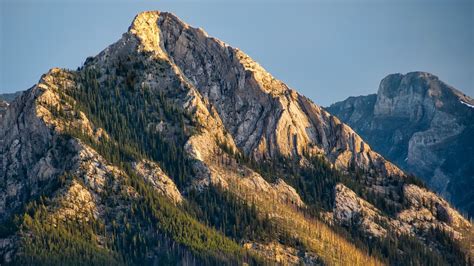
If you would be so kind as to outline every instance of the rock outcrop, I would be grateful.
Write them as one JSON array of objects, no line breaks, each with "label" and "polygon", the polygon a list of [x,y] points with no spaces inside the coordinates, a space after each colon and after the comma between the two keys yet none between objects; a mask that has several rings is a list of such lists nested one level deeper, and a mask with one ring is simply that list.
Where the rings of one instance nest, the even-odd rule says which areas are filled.
[{"label": "rock outcrop", "polygon": [[245,243],[244,248],[256,252],[263,257],[268,259],[274,261],[280,265],[323,265],[322,261],[316,254],[309,252],[301,252],[294,248],[288,247],[274,242],[266,244],[256,243]]},{"label": "rock outcrop", "polygon": [[384,215],[375,207],[342,184],[336,185],[335,207],[330,217],[336,221],[347,226],[354,226],[359,227],[370,236],[377,237],[386,237],[388,233],[402,234],[406,235],[427,234],[433,229],[440,229],[445,232],[450,232],[455,239],[464,237],[458,232],[468,232],[472,230],[470,223],[458,213],[450,207],[448,203],[431,192],[414,185],[406,185],[403,192],[409,207],[400,212],[394,217],[388,217]]},{"label": "rock outcrop", "polygon": [[140,162],[134,163],[133,166],[136,172],[145,179],[152,184],[152,185],[160,194],[164,195],[177,204],[182,202],[183,198],[173,181],[163,171],[159,166],[159,165],[153,162],[144,160]]}]

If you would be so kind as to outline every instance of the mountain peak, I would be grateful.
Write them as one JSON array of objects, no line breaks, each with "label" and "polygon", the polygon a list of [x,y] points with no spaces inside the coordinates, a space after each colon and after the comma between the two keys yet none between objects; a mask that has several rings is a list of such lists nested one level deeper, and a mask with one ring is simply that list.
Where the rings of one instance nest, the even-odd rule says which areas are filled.
[{"label": "mountain peak", "polygon": [[[177,33],[181,34],[186,30],[191,30],[194,35],[198,36],[202,39],[208,37],[207,33],[201,28],[194,28],[181,20],[175,15],[169,12],[153,11],[145,11],[136,15],[129,29],[129,33],[137,37],[140,42],[140,50],[146,52],[150,52],[159,58],[166,59],[170,59],[164,48],[163,35],[169,36]],[[219,41],[223,46],[223,43]]]},{"label": "mountain peak", "polygon": [[393,97],[401,93],[405,90],[413,89],[413,84],[417,83],[416,90],[413,92],[423,93],[430,88],[428,82],[433,82],[438,81],[438,77],[432,74],[427,72],[416,71],[404,74],[398,73],[388,75],[384,78],[382,80],[379,87],[378,94],[383,94],[389,97]]},{"label": "mountain peak", "polygon": [[156,51],[159,47],[159,29],[157,23],[157,21],[160,15],[160,11],[148,11],[139,13],[134,19],[129,29],[129,33],[135,35],[140,41],[142,50],[146,52],[151,52]]},{"label": "mountain peak", "polygon": [[166,19],[171,19],[176,22],[180,24],[184,27],[189,27],[189,25],[184,22],[177,17],[177,16],[170,12],[163,12],[156,10],[154,11],[144,11],[137,14],[133,20],[131,25],[129,29],[143,29],[145,25],[146,26],[153,27],[154,25],[150,23],[157,23],[159,18]]},{"label": "mountain peak", "polygon": [[[405,74],[399,73],[390,74],[383,78],[380,84],[377,94],[383,94],[388,96],[392,95],[392,97],[410,89],[415,93],[420,93],[425,94],[431,90],[429,96],[440,96],[443,94],[455,94],[459,99],[472,104],[473,99],[455,88],[447,84],[438,78],[439,77],[429,72],[417,71],[409,72]],[[438,91],[438,93],[434,93],[434,91]]]},{"label": "mountain peak", "polygon": [[382,80],[379,87],[377,95],[377,101],[375,107],[374,114],[379,116],[392,115],[399,117],[407,117],[411,119],[419,119],[423,116],[429,115],[436,109],[450,113],[462,103],[473,105],[473,99],[440,80],[438,77],[430,73],[417,71],[418,72],[410,72],[404,75],[399,73],[389,75]]}]

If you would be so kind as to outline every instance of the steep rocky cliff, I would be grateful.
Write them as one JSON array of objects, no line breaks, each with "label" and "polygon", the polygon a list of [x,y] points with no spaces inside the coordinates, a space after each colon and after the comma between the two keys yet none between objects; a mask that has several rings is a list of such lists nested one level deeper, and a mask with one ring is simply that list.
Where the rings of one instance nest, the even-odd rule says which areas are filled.
[{"label": "steep rocky cliff", "polygon": [[[53,69],[41,77],[39,83],[12,102],[1,121],[0,136],[2,145],[0,209],[2,224],[0,252],[4,260],[20,263],[50,262],[54,258],[59,264],[67,258],[101,263],[105,261],[129,264],[211,264],[258,263],[376,265],[395,262],[402,253],[406,263],[468,263],[473,226],[443,200],[418,185],[398,168],[371,149],[351,128],[272,76],[241,51],[207,35],[203,30],[190,27],[170,13],[145,12],[138,15],[122,38],[94,57],[89,57],[78,71]],[[61,253],[57,248],[62,245],[66,247]]]},{"label": "steep rocky cliff", "polygon": [[450,201],[457,207],[470,215],[474,215],[474,196],[473,192],[474,182],[474,141],[472,137],[474,132],[474,100],[468,96],[439,80],[436,76],[428,73],[414,72],[405,75],[397,74],[390,75],[382,80],[377,95],[351,97],[344,101],[332,105],[327,110],[337,116],[356,130],[373,148],[408,172],[412,173],[420,177],[434,190]]}]

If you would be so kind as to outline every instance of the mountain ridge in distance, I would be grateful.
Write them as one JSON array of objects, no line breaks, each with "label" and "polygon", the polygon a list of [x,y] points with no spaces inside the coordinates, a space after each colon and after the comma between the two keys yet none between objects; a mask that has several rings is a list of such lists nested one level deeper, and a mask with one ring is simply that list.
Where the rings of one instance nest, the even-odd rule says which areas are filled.
[{"label": "mountain ridge in distance", "polygon": [[474,100],[465,94],[441,81],[434,75],[424,72],[410,72],[405,75],[399,74],[392,74],[382,80],[378,93],[366,96],[351,97],[346,100],[334,104],[326,109],[351,126],[359,133],[379,152],[407,171],[415,174],[420,177],[433,189],[448,199],[457,207],[472,217],[474,212],[473,205],[474,199],[470,188],[474,186],[474,173],[472,157],[474,150],[474,142],[470,136],[472,136],[474,120]]},{"label": "mountain ridge in distance", "polygon": [[472,225],[446,202],[371,149],[351,128],[272,76],[243,52],[207,35],[203,30],[193,28],[168,12],[140,12],[122,37],[75,71],[54,68],[42,76],[38,84],[15,99],[8,107],[1,121],[0,134],[3,145],[0,204],[2,245],[0,252],[3,262],[49,264],[70,262],[108,264],[253,264],[276,263],[317,265],[324,264],[377,265],[395,263],[468,264],[471,257]]},{"label": "mountain ridge in distance", "polygon": [[22,93],[24,91],[15,91],[17,92],[7,93],[1,93],[0,96],[0,100],[7,101],[5,102],[10,102],[12,101]]},{"label": "mountain ridge in distance", "polygon": [[0,94],[0,119],[4,114],[10,102],[11,102],[22,93],[22,91],[19,91],[11,93],[6,93]]}]

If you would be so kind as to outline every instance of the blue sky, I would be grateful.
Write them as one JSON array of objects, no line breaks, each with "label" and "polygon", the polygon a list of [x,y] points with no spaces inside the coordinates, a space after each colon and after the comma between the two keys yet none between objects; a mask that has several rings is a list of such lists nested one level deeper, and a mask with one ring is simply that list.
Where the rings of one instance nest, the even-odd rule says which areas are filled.
[{"label": "blue sky", "polygon": [[9,92],[26,89],[36,83],[41,75],[53,67],[62,67],[74,69],[81,65],[87,56],[95,55],[107,46],[120,38],[121,34],[126,31],[136,13],[146,10],[171,11],[192,26],[204,28],[209,34],[245,51],[275,76],[323,106],[350,96],[367,94],[376,92],[380,80],[389,73],[417,71],[429,71],[469,95],[474,97],[474,1],[440,0],[407,0],[391,1],[385,0],[287,1],[167,1],[105,0],[101,1],[51,0],[0,0],[0,92]]}]

